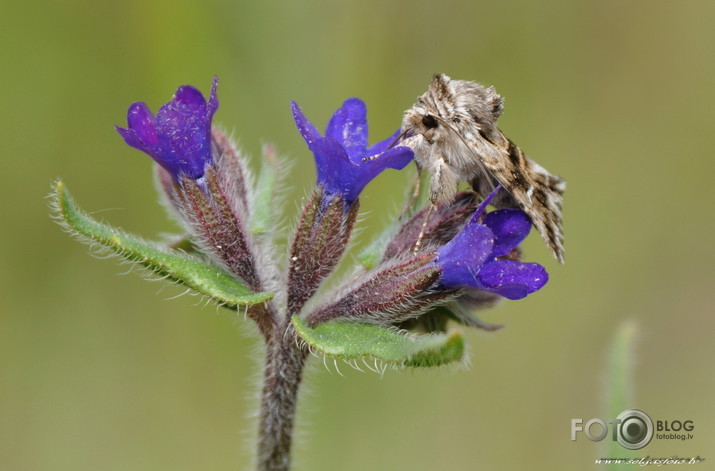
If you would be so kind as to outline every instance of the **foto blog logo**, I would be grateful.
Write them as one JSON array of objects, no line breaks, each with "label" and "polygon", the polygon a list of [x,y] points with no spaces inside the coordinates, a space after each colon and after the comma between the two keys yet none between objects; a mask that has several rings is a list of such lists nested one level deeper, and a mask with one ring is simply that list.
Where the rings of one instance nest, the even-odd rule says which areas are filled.
[{"label": "foto blog logo", "polygon": [[[649,416],[643,411],[636,409],[628,409],[619,414],[617,418],[608,420],[608,424],[610,424],[612,433],[612,440],[616,441],[626,449],[635,450],[643,448],[650,442],[653,437],[654,429],[653,422]],[[575,418],[571,420],[571,440],[576,441],[578,433],[583,432],[589,440],[596,442],[602,441],[608,435],[609,429],[608,425],[602,419],[596,418],[590,419],[584,424],[582,419]]]}]

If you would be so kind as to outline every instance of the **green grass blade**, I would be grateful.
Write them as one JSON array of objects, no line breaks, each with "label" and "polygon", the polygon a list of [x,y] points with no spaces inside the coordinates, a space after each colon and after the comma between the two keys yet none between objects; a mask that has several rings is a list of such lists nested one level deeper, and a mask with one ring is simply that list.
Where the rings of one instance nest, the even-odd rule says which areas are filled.
[{"label": "green grass blade", "polygon": [[[632,383],[633,347],[637,332],[637,324],[630,320],[622,323],[616,332],[609,353],[607,381],[607,388],[605,392],[607,412],[607,418],[616,418],[623,411],[634,407],[632,396]],[[609,432],[606,458],[630,458],[635,456],[634,452],[623,447],[616,441],[611,440],[612,431]],[[612,464],[606,468],[613,471],[622,469],[622,465]]]}]

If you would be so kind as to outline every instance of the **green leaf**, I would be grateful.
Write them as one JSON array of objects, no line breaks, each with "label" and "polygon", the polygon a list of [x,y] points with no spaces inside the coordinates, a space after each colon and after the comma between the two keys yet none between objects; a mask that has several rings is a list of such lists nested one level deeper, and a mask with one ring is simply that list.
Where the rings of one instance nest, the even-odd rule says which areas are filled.
[{"label": "green leaf", "polygon": [[280,169],[280,163],[272,146],[264,146],[263,151],[263,160],[256,187],[255,199],[252,218],[250,224],[251,230],[254,234],[261,235],[269,231],[272,226],[275,213],[274,202],[274,198],[277,180]]},{"label": "green leaf", "polygon": [[293,316],[292,323],[299,335],[311,348],[331,357],[348,361],[364,358],[373,358],[392,365],[418,367],[426,367],[437,366],[460,360],[464,353],[464,343],[461,334],[457,331],[446,334],[417,335],[368,323],[338,321],[325,323],[310,329],[301,317]]},{"label": "green leaf", "polygon": [[219,303],[234,308],[239,305],[250,305],[265,302],[273,297],[273,293],[254,293],[226,272],[195,257],[176,251],[169,250],[95,220],[78,208],[62,182],[58,181],[51,201],[59,222],[67,231],[76,236],[82,241],[91,245],[99,245],[110,250],[125,259],[142,266],[158,275],[188,287],[199,293],[210,297]]}]

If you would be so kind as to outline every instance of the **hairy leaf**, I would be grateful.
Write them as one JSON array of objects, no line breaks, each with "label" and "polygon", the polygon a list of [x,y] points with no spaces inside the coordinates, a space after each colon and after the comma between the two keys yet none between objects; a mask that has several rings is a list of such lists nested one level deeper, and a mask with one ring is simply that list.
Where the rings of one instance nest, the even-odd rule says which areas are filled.
[{"label": "hairy leaf", "polygon": [[389,364],[400,366],[425,367],[437,366],[460,360],[464,353],[464,345],[462,335],[457,331],[447,334],[417,335],[368,323],[334,321],[322,324],[313,329],[308,327],[304,320],[297,316],[292,316],[293,325],[300,336],[311,348],[331,357],[348,361],[358,359],[373,358]]},{"label": "hairy leaf", "polygon": [[77,236],[81,240],[91,245],[97,244],[115,253],[121,257],[142,266],[160,276],[184,285],[229,307],[262,303],[272,298],[273,293],[255,293],[219,268],[209,264],[195,257],[176,251],[169,250],[95,220],[78,207],[62,182],[58,180],[53,196],[53,205],[59,222],[71,233]]}]

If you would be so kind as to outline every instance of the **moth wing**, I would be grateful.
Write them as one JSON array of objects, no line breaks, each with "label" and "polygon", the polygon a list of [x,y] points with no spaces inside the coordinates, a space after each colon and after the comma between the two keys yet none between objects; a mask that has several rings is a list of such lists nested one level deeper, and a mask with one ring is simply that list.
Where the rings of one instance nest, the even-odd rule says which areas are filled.
[{"label": "moth wing", "polygon": [[527,156],[510,140],[501,134],[503,141],[498,144],[493,143],[492,152],[483,152],[480,156],[483,165],[496,180],[506,189],[518,206],[528,214],[547,245],[559,262],[564,263],[564,240],[562,224],[562,205],[565,182],[560,178],[551,174]]}]

